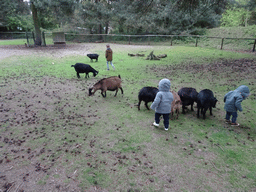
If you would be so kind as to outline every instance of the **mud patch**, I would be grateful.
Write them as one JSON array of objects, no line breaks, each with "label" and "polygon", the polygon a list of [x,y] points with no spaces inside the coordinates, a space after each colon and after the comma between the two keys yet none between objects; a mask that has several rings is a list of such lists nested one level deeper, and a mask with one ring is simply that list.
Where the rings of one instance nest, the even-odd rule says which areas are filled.
[{"label": "mud patch", "polygon": [[252,78],[256,78],[256,60],[250,59],[244,59],[230,60],[222,59],[213,63],[207,64],[203,64],[187,63],[176,65],[163,66],[159,67],[156,65],[147,68],[151,71],[157,75],[155,76],[159,76],[159,74],[172,77],[179,77],[181,73],[182,74],[191,74],[196,75],[197,78],[204,78],[204,76],[209,74],[228,78],[230,82],[231,81],[235,79],[232,79],[238,76],[236,75],[239,74],[239,78],[246,77]]}]

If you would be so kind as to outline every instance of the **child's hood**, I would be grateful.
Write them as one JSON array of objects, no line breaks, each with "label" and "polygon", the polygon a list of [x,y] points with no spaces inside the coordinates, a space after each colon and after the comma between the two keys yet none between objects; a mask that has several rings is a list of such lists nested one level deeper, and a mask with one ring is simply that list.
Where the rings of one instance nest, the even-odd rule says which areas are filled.
[{"label": "child's hood", "polygon": [[159,83],[159,91],[168,92],[170,91],[170,87],[171,85],[170,80],[165,78],[166,79],[162,79]]},{"label": "child's hood", "polygon": [[240,92],[244,99],[246,99],[250,94],[249,88],[247,86],[243,85],[239,86],[235,91]]}]

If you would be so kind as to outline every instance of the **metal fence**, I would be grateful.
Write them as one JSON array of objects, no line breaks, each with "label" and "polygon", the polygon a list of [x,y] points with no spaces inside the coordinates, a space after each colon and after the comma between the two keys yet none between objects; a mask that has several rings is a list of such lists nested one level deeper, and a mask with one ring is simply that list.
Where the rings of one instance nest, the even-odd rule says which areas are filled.
[{"label": "metal fence", "polygon": [[[244,38],[214,37],[195,35],[132,35],[110,34],[85,34],[65,33],[65,39],[67,42],[88,43],[113,43],[143,45],[164,45],[168,46],[179,45],[186,45],[206,47],[222,49],[234,49],[236,48],[242,50],[255,51],[256,39],[254,38]],[[28,45],[33,45],[35,40],[34,32],[0,32],[0,39],[26,39]],[[52,37],[52,32],[42,32],[42,45],[46,46],[47,45],[53,44]]]}]

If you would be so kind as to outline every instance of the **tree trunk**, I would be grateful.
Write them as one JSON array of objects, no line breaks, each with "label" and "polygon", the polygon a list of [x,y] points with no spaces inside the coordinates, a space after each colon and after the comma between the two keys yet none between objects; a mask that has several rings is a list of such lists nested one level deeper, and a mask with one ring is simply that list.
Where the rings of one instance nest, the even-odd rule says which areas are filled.
[{"label": "tree trunk", "polygon": [[35,45],[40,46],[41,46],[42,42],[41,36],[40,23],[37,13],[37,10],[34,4],[33,3],[32,1],[31,6],[32,14],[35,30]]},{"label": "tree trunk", "polygon": [[105,34],[108,34],[109,30],[108,32],[108,25],[109,27],[108,23],[108,21],[105,26]]}]

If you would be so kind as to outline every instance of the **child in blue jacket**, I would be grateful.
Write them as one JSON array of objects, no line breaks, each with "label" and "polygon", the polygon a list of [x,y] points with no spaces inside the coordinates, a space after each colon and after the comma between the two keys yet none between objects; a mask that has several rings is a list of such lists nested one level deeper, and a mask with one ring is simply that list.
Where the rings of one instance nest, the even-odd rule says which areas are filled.
[{"label": "child in blue jacket", "polygon": [[[227,123],[231,123],[232,126],[239,126],[239,123],[236,122],[237,118],[237,110],[239,110],[241,112],[243,110],[241,106],[241,102],[247,98],[250,94],[249,88],[247,86],[243,85],[242,85],[233,91],[228,92],[224,97],[224,100],[225,104],[224,108],[226,111],[226,118],[225,118]],[[230,117],[232,116],[232,121],[230,121]]]},{"label": "child in blue jacket", "polygon": [[154,101],[150,107],[151,109],[155,110],[155,121],[153,124],[153,125],[158,127],[159,125],[160,120],[160,116],[163,115],[164,121],[165,130],[167,131],[169,127],[169,115],[171,111],[171,104],[173,100],[173,95],[170,91],[170,88],[171,84],[169,79],[162,79],[159,83],[159,92],[157,93],[155,98]]}]

